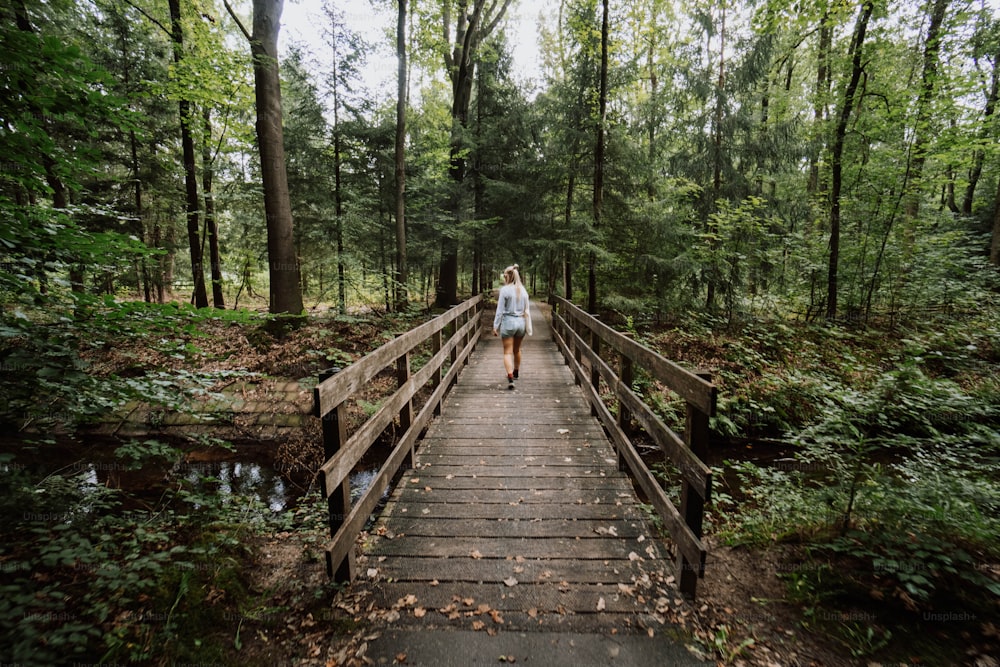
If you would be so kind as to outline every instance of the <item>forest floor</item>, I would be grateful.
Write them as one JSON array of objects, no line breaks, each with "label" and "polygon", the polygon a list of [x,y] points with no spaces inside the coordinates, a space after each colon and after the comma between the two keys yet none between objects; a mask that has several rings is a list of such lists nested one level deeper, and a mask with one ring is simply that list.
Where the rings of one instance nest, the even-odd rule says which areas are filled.
[{"label": "forest floor", "polygon": [[[831,607],[793,595],[790,576],[806,557],[800,545],[775,543],[769,546],[729,546],[710,535],[706,578],[700,583],[698,599],[673,620],[691,634],[692,646],[712,663],[738,665],[801,665],[828,666],[902,664],[1000,666],[1000,637],[993,623],[979,618],[972,622],[947,624],[934,637],[919,636],[919,648],[909,640],[920,634],[919,623],[891,625],[879,600],[854,601],[852,607]],[[339,589],[326,581],[321,548],[323,537],[321,520],[317,529],[259,534],[248,581],[255,608],[280,610],[280,615],[250,615],[234,610],[240,620],[240,649],[231,648],[233,660],[245,665],[265,664],[324,665],[366,664],[365,647],[391,619],[371,617],[363,601],[352,598],[351,589]],[[310,378],[329,365],[349,363],[388,339],[391,324],[361,319],[345,321],[329,319],[276,338],[254,327],[222,322],[204,322],[193,341],[198,351],[181,359],[140,344],[103,349],[89,355],[94,373],[127,373],[130,368],[237,370],[260,374],[253,399],[266,402],[270,387],[287,387],[289,382]],[[306,421],[296,435],[275,435],[276,459],[299,469],[317,469],[322,455],[317,425]],[[312,396],[305,383],[301,393],[298,413],[308,412]]]}]

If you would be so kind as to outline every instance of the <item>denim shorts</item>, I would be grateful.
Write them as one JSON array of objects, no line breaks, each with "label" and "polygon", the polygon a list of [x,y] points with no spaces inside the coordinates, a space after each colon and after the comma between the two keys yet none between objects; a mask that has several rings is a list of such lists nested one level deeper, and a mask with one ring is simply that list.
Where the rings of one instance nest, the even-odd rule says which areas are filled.
[{"label": "denim shorts", "polygon": [[526,332],[526,327],[525,318],[521,316],[504,315],[499,329],[499,334],[501,338],[518,337],[524,337]]}]

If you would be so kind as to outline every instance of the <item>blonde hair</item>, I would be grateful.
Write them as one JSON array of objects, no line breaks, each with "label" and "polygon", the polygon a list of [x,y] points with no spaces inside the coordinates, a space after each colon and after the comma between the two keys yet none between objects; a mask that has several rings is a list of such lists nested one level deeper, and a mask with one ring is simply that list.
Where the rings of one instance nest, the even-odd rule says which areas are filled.
[{"label": "blonde hair", "polygon": [[516,284],[518,296],[523,289],[523,287],[519,273],[519,267],[516,263],[504,269],[503,274],[504,283],[507,284]]}]

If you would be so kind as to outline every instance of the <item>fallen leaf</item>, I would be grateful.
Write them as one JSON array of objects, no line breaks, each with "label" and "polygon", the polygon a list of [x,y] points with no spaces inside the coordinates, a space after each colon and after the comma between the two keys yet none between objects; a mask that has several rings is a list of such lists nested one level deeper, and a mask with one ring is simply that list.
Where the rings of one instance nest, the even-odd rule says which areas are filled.
[{"label": "fallen leaf", "polygon": [[509,587],[512,587],[517,585],[518,584],[518,580],[517,579],[513,577],[509,577],[509,578],[503,580],[505,584]]},{"label": "fallen leaf", "polygon": [[422,607],[418,607],[413,610],[413,614],[415,618],[423,618],[426,614],[426,609]]},{"label": "fallen leaf", "polygon": [[557,430],[558,435],[559,434],[567,434],[570,432],[569,429],[561,428]]},{"label": "fallen leaf", "polygon": [[530,618],[535,618],[538,616],[538,612],[537,608],[532,607],[527,612]]},{"label": "fallen leaf", "polygon": [[474,559],[481,559],[483,556],[478,550],[474,550],[470,553],[470,557]]},{"label": "fallen leaf", "polygon": [[395,657],[396,662],[400,664],[405,664],[407,659],[407,654],[405,653],[398,653]]},{"label": "fallen leaf", "polygon": [[489,613],[494,623],[499,624],[504,624],[504,620],[500,612],[496,610],[491,610]]},{"label": "fallen leaf", "polygon": [[634,562],[635,561],[641,560],[641,557],[633,551],[628,554],[628,556],[629,560]]},{"label": "fallen leaf", "polygon": [[477,620],[472,623],[472,626],[473,630],[477,631],[481,630],[485,627],[485,623],[483,621]]},{"label": "fallen leaf", "polygon": [[415,484],[419,483],[420,479],[418,478],[411,478],[409,482]]},{"label": "fallen leaf", "polygon": [[601,611],[605,610],[606,606],[606,603],[604,597],[600,597],[597,603],[596,607],[597,611]]}]

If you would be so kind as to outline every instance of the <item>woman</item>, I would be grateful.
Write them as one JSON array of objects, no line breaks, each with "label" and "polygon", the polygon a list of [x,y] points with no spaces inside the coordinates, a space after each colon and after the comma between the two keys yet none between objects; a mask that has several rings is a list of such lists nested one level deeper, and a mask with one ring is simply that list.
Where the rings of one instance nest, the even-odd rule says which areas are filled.
[{"label": "woman", "polygon": [[509,391],[514,389],[514,380],[518,378],[521,359],[521,345],[524,336],[532,334],[528,295],[521,282],[517,263],[504,269],[503,274],[504,285],[500,289],[493,327],[493,336],[500,336],[503,344],[503,361],[507,377]]}]

